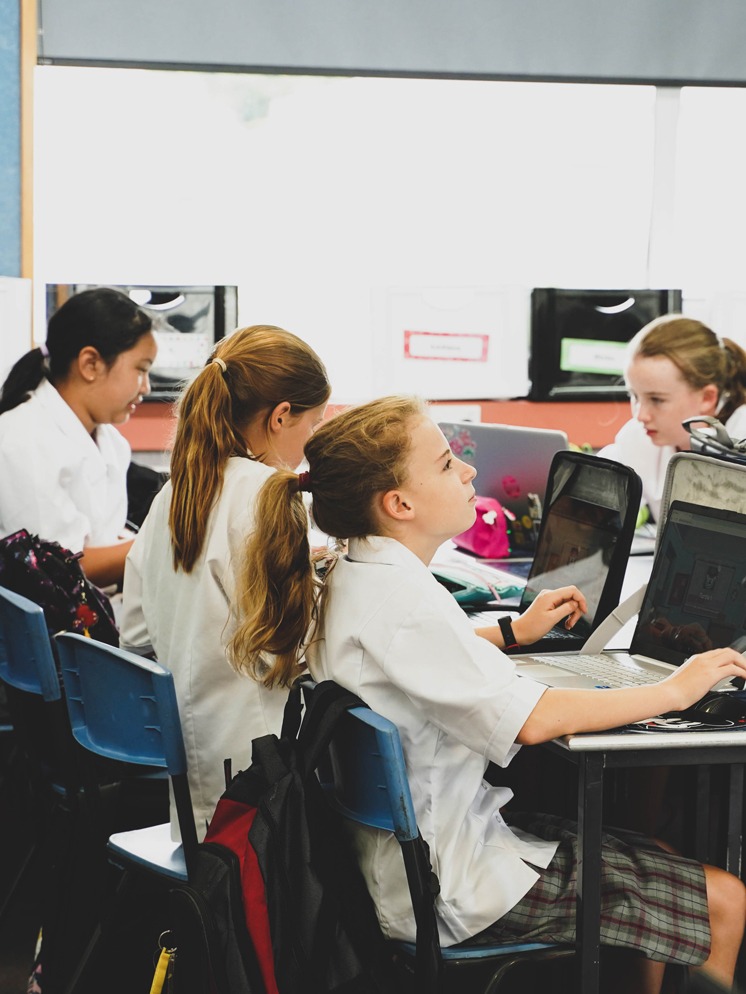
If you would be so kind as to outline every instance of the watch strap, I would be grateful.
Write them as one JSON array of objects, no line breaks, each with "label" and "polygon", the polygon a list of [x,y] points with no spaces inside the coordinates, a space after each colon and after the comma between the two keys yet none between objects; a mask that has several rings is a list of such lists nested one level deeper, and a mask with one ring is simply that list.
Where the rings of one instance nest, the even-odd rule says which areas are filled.
[{"label": "watch strap", "polygon": [[498,619],[498,623],[503,637],[505,650],[519,647],[519,644],[516,638],[513,630],[511,618],[508,616],[503,616]]}]

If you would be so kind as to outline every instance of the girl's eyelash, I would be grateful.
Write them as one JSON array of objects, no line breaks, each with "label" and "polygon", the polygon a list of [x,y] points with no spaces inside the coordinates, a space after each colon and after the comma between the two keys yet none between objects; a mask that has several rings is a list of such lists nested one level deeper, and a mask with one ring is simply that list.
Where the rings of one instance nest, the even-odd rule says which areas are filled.
[{"label": "girl's eyelash", "polygon": [[450,469],[452,465],[452,460],[450,457],[446,462],[444,466],[444,470]]}]

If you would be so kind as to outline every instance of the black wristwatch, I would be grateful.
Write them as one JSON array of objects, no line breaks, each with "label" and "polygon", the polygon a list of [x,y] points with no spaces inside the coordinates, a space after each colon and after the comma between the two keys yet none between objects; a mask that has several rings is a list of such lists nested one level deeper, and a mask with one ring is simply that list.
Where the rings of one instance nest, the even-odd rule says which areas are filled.
[{"label": "black wristwatch", "polygon": [[512,625],[511,619],[509,616],[505,616],[498,619],[498,623],[501,630],[504,641],[504,648],[509,649],[518,648],[519,644],[515,636]]}]

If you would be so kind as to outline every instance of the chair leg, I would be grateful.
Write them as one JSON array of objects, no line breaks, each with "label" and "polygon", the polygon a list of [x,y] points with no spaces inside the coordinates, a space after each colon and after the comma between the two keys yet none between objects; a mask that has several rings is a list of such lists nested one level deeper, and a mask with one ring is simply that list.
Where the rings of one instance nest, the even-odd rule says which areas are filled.
[{"label": "chair leg", "polygon": [[10,757],[0,785],[3,795],[0,803],[4,815],[0,843],[3,859],[2,883],[0,887],[0,924],[4,920],[29,877],[30,871],[48,856],[51,827],[58,801],[50,796],[42,797],[34,789],[26,775],[26,768],[19,749]]},{"label": "chair leg", "polygon": [[25,852],[20,861],[17,865],[16,870],[9,881],[0,901],[0,923],[1,923],[13,900],[19,892],[20,887],[25,879],[34,859],[38,856],[40,848],[40,844],[36,842],[32,842]]},{"label": "chair leg", "polygon": [[109,932],[115,924],[118,911],[131,887],[131,875],[124,870],[118,883],[109,908],[95,927],[84,950],[66,984],[64,988],[64,994],[85,994],[89,989],[85,985],[91,966],[95,966],[96,953],[103,944]]}]

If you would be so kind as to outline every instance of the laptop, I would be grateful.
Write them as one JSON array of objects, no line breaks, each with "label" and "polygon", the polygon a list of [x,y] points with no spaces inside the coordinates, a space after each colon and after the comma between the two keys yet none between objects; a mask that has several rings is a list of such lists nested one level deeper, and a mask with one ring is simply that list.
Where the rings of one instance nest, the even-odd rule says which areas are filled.
[{"label": "laptop", "polygon": [[[533,645],[517,647],[516,653],[534,652],[579,651],[590,635],[619,603],[641,497],[641,480],[632,469],[615,461],[584,453],[564,451],[555,454],[548,474],[546,500],[534,557],[518,607],[519,614],[525,611],[543,590],[573,584],[582,591],[588,601],[588,610],[570,631],[559,624]],[[480,563],[503,570],[503,562],[485,560]],[[478,617],[479,623],[488,623],[488,611]],[[495,623],[494,613],[489,622]]]},{"label": "laptop", "polygon": [[475,485],[478,495],[497,499],[512,517],[510,533],[511,556],[532,556],[536,538],[535,521],[541,514],[550,466],[555,453],[568,448],[568,438],[564,431],[465,421],[440,421],[439,425],[450,445],[454,454],[477,469]]},{"label": "laptop", "polygon": [[[654,560],[651,574],[628,651],[606,651],[591,655],[582,652],[552,656],[515,656],[518,672],[553,687],[594,688],[620,687],[655,683],[669,675],[690,656],[707,649],[731,646],[742,652],[746,647],[746,514],[676,500],[671,504]],[[727,681],[721,689],[734,690],[734,686]]]}]

